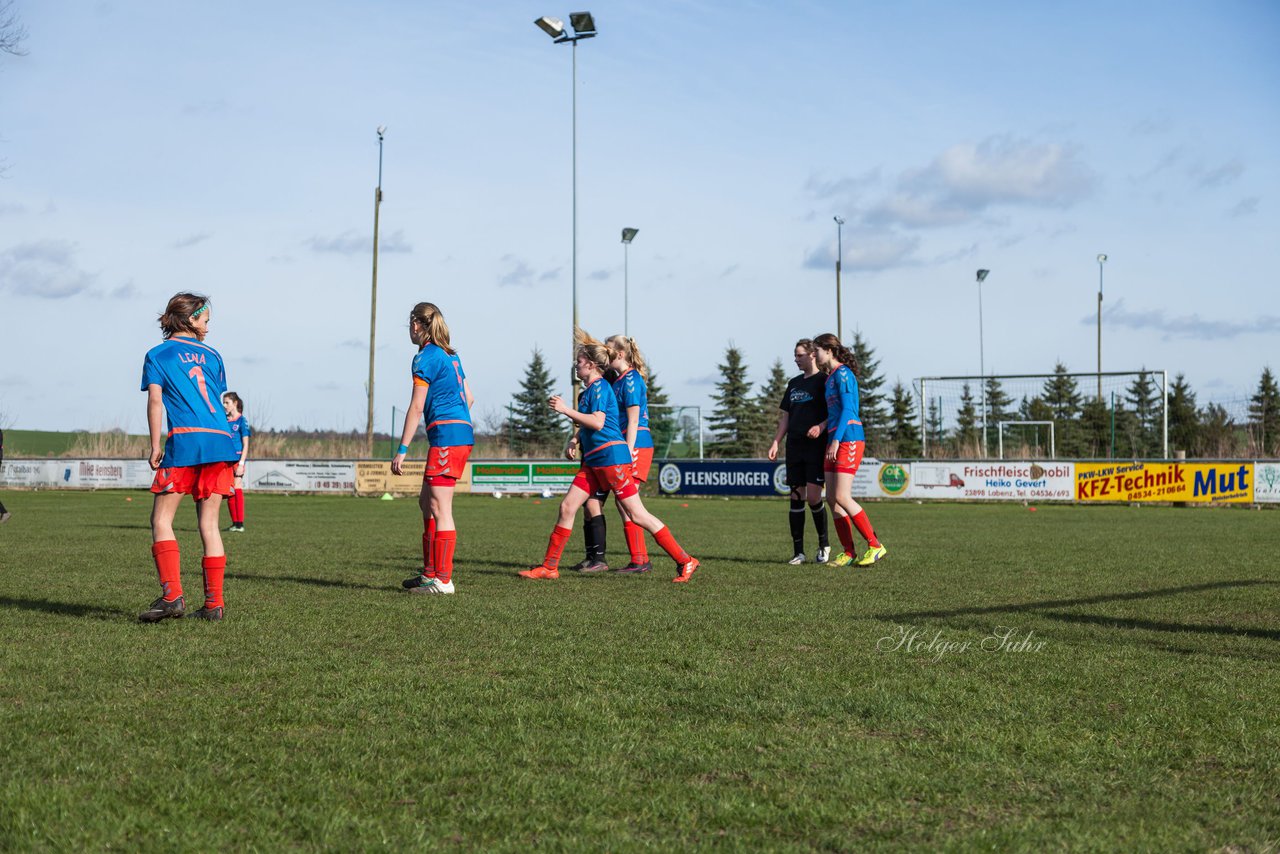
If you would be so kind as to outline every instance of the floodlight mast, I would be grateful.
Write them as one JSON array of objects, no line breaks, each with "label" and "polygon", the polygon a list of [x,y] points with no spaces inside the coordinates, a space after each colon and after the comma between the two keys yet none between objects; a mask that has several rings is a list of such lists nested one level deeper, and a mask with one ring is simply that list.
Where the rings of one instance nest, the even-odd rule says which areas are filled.
[{"label": "floodlight mast", "polygon": [[1098,254],[1097,259],[1099,270],[1099,286],[1097,304],[1097,398],[1100,404],[1102,400],[1102,384],[1101,380],[1102,374],[1102,314],[1103,292],[1103,267],[1108,259],[1107,254]]},{"label": "floodlight mast", "polygon": [[979,315],[980,327],[980,366],[981,388],[982,426],[982,457],[987,457],[987,412],[984,345],[983,324],[982,289],[982,284],[990,271],[986,269],[980,269],[975,273],[978,286]]},{"label": "floodlight mast", "polygon": [[624,335],[629,338],[629,247],[632,241],[638,233],[638,228],[623,227],[621,234],[621,241],[624,246]]},{"label": "floodlight mast", "polygon": [[836,270],[836,299],[837,315],[836,334],[837,338],[841,338],[842,334],[841,288],[842,246],[842,227],[846,220],[837,215],[832,217],[837,226],[837,234],[838,240],[837,245]]},{"label": "floodlight mast", "polygon": [[[571,32],[560,19],[546,16],[537,19],[533,22],[558,44],[567,43],[573,45],[571,86],[572,90],[572,117],[571,121],[572,147],[572,310],[571,351],[576,362],[576,331],[578,326],[577,269],[577,188],[576,53],[577,41],[597,36],[596,26],[591,12],[577,12],[569,14]],[[576,400],[579,382],[575,371],[572,376],[573,395]]]},{"label": "floodlight mast", "polygon": [[375,191],[375,211],[373,236],[370,335],[369,370],[367,389],[368,401],[365,452],[368,459],[373,457],[374,405],[376,314],[380,204],[382,200],[383,143],[386,126],[381,124],[377,129],[379,151],[378,166],[378,182]]}]

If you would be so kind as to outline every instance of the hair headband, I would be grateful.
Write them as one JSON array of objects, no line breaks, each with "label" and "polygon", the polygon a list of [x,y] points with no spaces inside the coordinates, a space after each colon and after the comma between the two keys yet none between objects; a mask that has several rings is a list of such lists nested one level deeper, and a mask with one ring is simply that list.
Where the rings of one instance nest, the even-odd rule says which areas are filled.
[{"label": "hair headband", "polygon": [[208,303],[205,303],[199,308],[193,312],[190,316],[190,320],[194,320],[200,316],[204,312],[208,309]]}]

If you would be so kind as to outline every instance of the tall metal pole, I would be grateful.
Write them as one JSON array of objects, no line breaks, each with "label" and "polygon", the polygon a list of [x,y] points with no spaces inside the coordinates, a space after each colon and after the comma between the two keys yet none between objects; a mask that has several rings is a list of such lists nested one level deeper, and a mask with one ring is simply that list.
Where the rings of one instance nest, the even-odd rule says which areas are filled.
[{"label": "tall metal pole", "polygon": [[979,269],[976,274],[978,286],[980,333],[980,378],[981,388],[980,392],[982,427],[982,455],[985,459],[987,453],[987,438],[988,410],[986,396],[985,359],[982,295],[982,283],[989,274],[989,270]]},{"label": "tall metal pole", "polygon": [[624,242],[624,335],[629,338],[629,242]]},{"label": "tall metal pole", "polygon": [[370,334],[369,369],[367,386],[368,402],[365,450],[366,456],[371,458],[373,454],[375,355],[377,288],[380,207],[382,196],[383,140],[386,126],[380,126],[377,130],[379,150],[378,181],[375,191],[375,207],[373,241]]},{"label": "tall metal pole", "polygon": [[838,216],[834,216],[833,218],[837,225],[838,245],[836,263],[836,290],[837,316],[836,335],[839,339],[842,334],[841,286],[842,246],[842,226],[845,220]]},{"label": "tall metal pole", "polygon": [[[576,362],[576,331],[579,325],[578,310],[577,275],[578,254],[577,249],[578,226],[577,215],[577,162],[576,151],[577,147],[576,118],[576,59],[577,39],[573,39],[572,44],[572,195],[572,316],[571,343],[571,364]],[[576,404],[579,388],[579,382],[575,371],[572,375],[572,397]]]},{"label": "tall metal pole", "polygon": [[1097,400],[1102,403],[1102,383],[1101,379],[1102,355],[1102,314],[1103,292],[1103,268],[1108,256],[1100,253],[1097,257],[1099,268],[1099,287],[1097,303]]}]

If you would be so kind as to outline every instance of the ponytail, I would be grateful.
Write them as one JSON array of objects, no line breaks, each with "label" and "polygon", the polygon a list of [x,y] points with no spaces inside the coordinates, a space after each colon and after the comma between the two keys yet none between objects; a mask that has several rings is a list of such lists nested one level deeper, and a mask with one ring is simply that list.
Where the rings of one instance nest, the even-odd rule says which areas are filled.
[{"label": "ponytail", "polygon": [[861,368],[853,351],[844,346],[836,335],[832,333],[824,333],[815,337],[812,342],[813,346],[830,351],[838,362],[850,368],[856,376],[861,377]]},{"label": "ponytail", "polygon": [[419,343],[419,347],[424,346],[428,341],[435,344],[450,355],[454,355],[457,351],[451,347],[449,329],[440,310],[435,304],[428,302],[419,302],[411,312],[411,320],[416,320],[421,325],[424,338]]}]

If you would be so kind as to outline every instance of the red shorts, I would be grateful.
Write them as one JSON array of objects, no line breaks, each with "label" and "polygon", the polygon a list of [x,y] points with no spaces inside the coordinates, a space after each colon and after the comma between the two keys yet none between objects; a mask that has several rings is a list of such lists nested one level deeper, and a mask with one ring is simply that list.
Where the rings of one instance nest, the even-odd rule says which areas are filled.
[{"label": "red shorts", "polygon": [[637,481],[641,483],[647,482],[648,477],[651,467],[654,454],[654,448],[636,448],[633,457],[634,462],[632,476]]},{"label": "red shorts", "polygon": [[835,462],[825,458],[824,465],[824,472],[834,472],[856,474],[861,462],[866,442],[861,440],[850,442],[839,442]]},{"label": "red shorts", "polygon": [[150,491],[157,494],[190,494],[196,500],[204,500],[215,494],[227,496],[234,493],[234,462],[214,462],[194,466],[176,467],[163,467],[157,470]]},{"label": "red shorts", "polygon": [[435,478],[443,477],[455,480],[464,473],[472,446],[467,446],[433,447],[429,449],[427,462],[424,471],[424,481],[430,481],[435,485],[452,485],[443,483],[434,483]]},{"label": "red shorts", "polygon": [[591,495],[595,495],[612,491],[620,499],[625,499],[637,494],[639,490],[630,472],[630,466],[622,464],[602,467],[582,466],[571,484]]}]

